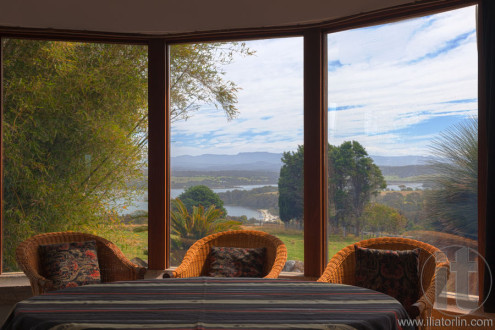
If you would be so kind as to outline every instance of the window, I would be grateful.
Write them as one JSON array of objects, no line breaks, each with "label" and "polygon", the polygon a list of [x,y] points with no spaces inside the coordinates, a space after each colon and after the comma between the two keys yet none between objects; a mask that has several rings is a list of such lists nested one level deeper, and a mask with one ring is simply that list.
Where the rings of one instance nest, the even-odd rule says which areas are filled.
[{"label": "window", "polygon": [[329,239],[330,243],[329,252],[330,256],[344,246],[366,238],[386,236],[408,237],[428,243],[443,250],[449,258],[452,272],[447,287],[448,294],[464,295],[465,302],[457,305],[467,307],[477,302],[478,288],[477,266],[478,222],[477,198],[478,184],[478,81],[475,6],[404,21],[328,34],[328,70],[329,202]]},{"label": "window", "polygon": [[[171,265],[175,266],[179,264],[188,248],[198,239],[212,233],[229,229],[249,229],[266,231],[279,237],[289,248],[289,258],[302,271],[304,248],[302,225],[303,218],[302,165],[303,123],[303,77],[302,38],[284,38],[244,42],[179,44],[170,47],[171,77],[171,195],[172,199],[171,222]],[[296,163],[297,167],[284,171],[284,165],[289,162]],[[194,226],[187,227],[186,222],[195,216]],[[294,189],[297,196],[287,196],[287,189]],[[221,212],[207,212],[210,207]]]},{"label": "window", "polygon": [[4,146],[3,209],[3,271],[16,271],[15,248],[24,239],[39,233],[71,230],[96,234],[116,243],[130,259],[137,257],[146,260],[147,240],[147,180],[147,48],[142,46],[71,42],[2,39],[3,65],[3,139]]},{"label": "window", "polygon": [[[359,116],[351,117],[347,115],[358,112],[360,105],[366,105],[370,103],[349,102],[355,99],[358,94],[361,99],[366,95],[364,88],[355,87],[360,92],[351,92],[353,90],[349,88],[344,88],[349,81],[356,85],[359,82],[368,88],[382,87],[373,95],[370,92],[368,95],[370,98],[368,100],[359,100],[367,102],[375,100],[385,94],[391,96],[382,106],[391,106],[392,105],[402,106],[405,103],[403,94],[392,94],[391,91],[397,91],[394,85],[384,85],[381,73],[378,76],[374,75],[372,80],[363,78],[363,75],[370,72],[377,72],[380,67],[376,65],[382,63],[384,73],[387,73],[385,67],[394,65],[393,58],[397,56],[397,48],[402,48],[404,53],[423,49],[422,47],[429,45],[425,41],[429,38],[418,39],[418,35],[410,35],[411,40],[421,40],[412,48],[407,48],[404,46],[410,40],[402,38],[405,34],[395,33],[392,31],[388,34],[388,38],[378,37],[373,37],[374,31],[383,31],[390,27],[398,25],[405,26],[412,23],[424,23],[423,29],[432,29],[432,33],[428,37],[437,37],[442,40],[441,35],[444,32],[451,33],[452,39],[449,42],[442,44],[446,50],[443,51],[440,49],[437,50],[439,52],[424,52],[424,58],[416,63],[411,62],[410,65],[420,66],[438,59],[443,58],[447,59],[444,55],[447,51],[459,51],[468,49],[464,47],[467,41],[473,40],[473,31],[465,31],[465,33],[457,33],[467,26],[466,23],[472,26],[472,30],[474,30],[474,12],[467,21],[463,20],[463,24],[456,22],[451,27],[453,28],[434,30],[433,29],[440,20],[432,19],[432,17],[437,17],[436,15],[399,23],[379,26],[358,30],[363,31],[367,38],[361,39],[361,42],[352,45],[355,50],[359,47],[368,48],[379,44],[379,41],[383,44],[380,47],[390,48],[390,52],[380,53],[380,61],[374,61],[374,69],[371,66],[363,67],[363,70],[353,71],[355,74],[348,70],[353,64],[367,64],[358,57],[355,58],[343,55],[352,53],[349,50],[348,43],[341,43],[346,36],[352,36],[357,30],[329,34],[328,42],[329,71],[328,71],[329,81],[329,99],[328,116],[329,117],[329,130],[325,130],[328,133],[328,141],[322,141],[327,139],[321,139],[320,143],[326,145],[327,142],[333,146],[340,146],[343,142],[348,140],[357,140],[364,147],[369,156],[380,155],[379,151],[370,147],[372,142],[378,140],[383,148],[384,145],[393,148],[394,145],[388,142],[397,142],[400,145],[401,141],[392,140],[382,134],[378,134],[380,126],[390,119],[385,111],[382,116],[381,113],[374,111],[362,112]],[[153,163],[151,159],[149,164],[150,178],[154,178],[154,180],[150,180],[150,214],[155,213],[159,216],[150,217],[150,265],[152,269],[160,269],[165,264],[167,259],[166,255],[168,253],[161,237],[166,236],[166,230],[163,229],[170,224],[168,223],[168,214],[165,215],[165,209],[168,211],[168,206],[163,206],[168,203],[164,203],[163,193],[163,184],[170,183],[168,181],[167,156],[169,151],[164,142],[168,142],[168,132],[162,120],[151,120],[150,124],[150,151],[153,145],[151,142],[153,141],[159,146],[160,152],[150,152],[148,156],[153,159],[153,157],[163,157]],[[12,65],[9,61],[15,60],[22,64],[22,61],[17,61],[16,57],[23,58],[22,53],[11,53],[6,44],[12,39],[5,39],[6,36],[12,36],[19,33],[6,27],[0,27],[2,34],[3,63],[2,64],[4,76],[2,81],[4,94],[2,95],[3,111],[4,112],[3,129],[5,135],[3,136],[5,153],[3,161],[5,172],[3,178],[4,195],[5,199],[10,199],[13,206],[15,204],[17,197],[22,201],[24,197],[24,202],[17,201],[18,205],[29,205],[27,201],[32,200],[34,203],[47,203],[47,200],[32,197],[32,196],[17,196],[12,193],[12,181],[9,182],[9,164],[8,153],[13,151],[9,150],[11,144],[7,145],[8,138],[16,138],[16,134],[18,134],[18,138],[23,138],[24,132],[18,133],[19,131],[11,131],[9,126],[15,123],[17,125],[20,122],[15,117],[17,109],[21,109],[13,105],[23,106],[28,105],[32,108],[35,107],[35,103],[38,102],[39,94],[38,92],[44,89],[55,89],[55,84],[48,78],[50,75],[39,75],[40,82],[49,82],[30,87],[38,88],[36,93],[30,93],[26,90],[26,94],[30,97],[22,99],[15,98],[15,95],[8,95],[10,86],[9,76],[15,76],[7,66]],[[262,71],[257,69],[257,66],[245,66],[244,75],[231,77],[229,68],[230,64],[225,66],[226,78],[225,79],[234,81],[241,89],[238,91],[239,102],[238,105],[241,115],[230,122],[227,122],[221,108],[217,110],[213,109],[215,100],[213,102],[194,102],[193,105],[199,105],[197,111],[193,112],[189,121],[173,121],[171,138],[172,151],[170,164],[172,165],[171,185],[174,190],[174,185],[179,185],[177,189],[183,189],[180,186],[181,183],[180,168],[176,167],[178,161],[184,155],[195,155],[186,148],[186,143],[191,136],[186,134],[188,126],[191,123],[191,127],[193,127],[192,123],[205,116],[204,115],[210,113],[215,119],[219,119],[216,125],[225,122],[225,129],[227,133],[231,133],[228,128],[235,128],[244,113],[255,111],[252,107],[246,107],[247,104],[244,104],[243,93],[252,94],[257,93],[260,98],[265,96],[265,90],[260,87],[265,86],[261,84],[263,81],[260,81],[260,85],[248,90],[243,82],[252,75],[259,73],[255,71]],[[148,43],[150,58],[160,58],[159,64],[151,67],[159,67],[159,70],[149,70],[157,74],[152,78],[150,73],[150,82],[154,81],[156,84],[150,84],[150,116],[156,116],[158,112],[161,116],[166,105],[164,105],[164,100],[167,99],[165,94],[168,87],[173,89],[173,86],[165,86],[166,76],[163,74],[165,71],[163,67],[165,64],[165,56],[161,52],[166,53],[162,45],[170,42],[187,42],[198,36],[193,34],[184,36],[186,39],[179,40],[180,36],[169,36],[159,37],[142,35],[137,37],[135,36],[128,36],[129,39],[125,35],[108,34],[107,38],[116,38],[120,42],[126,38],[126,42],[133,43]],[[306,212],[319,212],[320,215],[326,212],[328,207],[330,237],[329,241],[329,256],[331,257],[335,251],[338,251],[343,246],[349,243],[348,238],[353,232],[356,232],[356,228],[352,226],[352,221],[343,219],[345,225],[335,225],[336,220],[335,198],[329,190],[330,199],[326,201],[326,198],[314,198],[314,196],[309,196],[309,193],[303,204],[312,206],[306,207]],[[4,204],[3,237],[0,238],[3,241],[4,270],[13,269],[6,266],[9,263],[6,259],[9,252],[6,251],[13,251],[15,246],[9,243],[9,237],[15,237],[19,233],[26,237],[39,232],[53,230],[48,227],[48,222],[39,221],[39,227],[30,229],[22,221],[12,222],[10,224],[8,219],[9,216],[12,220],[15,216],[17,219],[24,218],[23,212],[26,210],[19,207],[17,209],[7,209]],[[318,276],[321,267],[324,267],[321,252],[323,247],[319,244],[323,235],[321,228],[324,228],[325,217],[313,216],[306,219],[306,233],[315,239],[308,239],[304,242],[306,254],[312,257],[317,254],[320,255],[312,259],[306,258],[306,266],[310,266],[311,275]],[[464,94],[472,92],[476,85],[476,77],[472,77],[473,83],[465,89],[459,90],[459,98],[454,100],[445,98],[444,100],[435,101],[439,107],[434,108],[438,110],[440,106],[446,109],[458,108],[462,112],[462,109],[467,110],[460,115],[465,118],[476,119],[476,96],[466,96]],[[269,28],[267,30],[260,28],[260,30],[253,33],[257,36],[263,35],[265,32],[267,37],[269,37],[275,34],[292,35],[294,34],[306,36],[314,32],[313,36],[319,36],[322,31],[333,31],[343,29],[343,24],[333,21],[319,25],[303,26],[284,29],[278,31]],[[401,117],[397,124],[407,124],[409,120],[423,120],[429,114],[418,112],[414,106],[425,104],[431,96],[439,96],[447,88],[448,92],[457,86],[459,79],[452,79],[449,83],[439,83],[434,85],[431,94],[416,95],[416,99],[411,102],[410,116]],[[370,200],[375,203],[378,203],[377,199],[383,194],[397,196],[398,193],[402,196],[410,195],[407,206],[417,207],[417,203],[421,202],[412,197],[416,197],[429,189],[415,191],[417,187],[407,183],[404,187],[392,187],[391,175],[386,175],[384,178],[387,183],[389,189],[404,189],[405,191],[387,191],[385,187],[385,190],[380,191],[380,196],[372,196]],[[108,206],[96,205],[98,212],[102,211],[99,215],[110,214],[116,214],[115,219],[120,219],[125,213],[131,213],[134,209],[129,212],[130,203],[116,203],[121,199],[114,195],[115,198],[108,198]],[[397,19],[400,16],[418,12],[422,8],[426,10],[434,10],[433,7],[428,7],[431,3],[407,5],[404,6],[401,13],[397,13],[397,11],[385,9],[383,12],[380,12],[380,19]],[[35,38],[48,38],[51,36],[58,38],[66,36],[69,39],[91,40],[93,38],[105,37],[104,34],[96,36],[89,34],[88,35],[78,34],[78,37],[73,34],[60,31],[34,31],[31,36]],[[134,226],[138,229],[129,232],[128,238],[136,238],[136,235],[142,235],[138,244],[140,246],[139,250],[143,252],[138,254],[132,253],[127,256],[140,255],[145,259],[147,228],[144,225],[146,221],[145,212],[142,212],[143,226]],[[144,206],[138,208],[144,210],[146,207],[146,189],[141,183],[133,186],[133,184],[145,181],[147,175],[145,156],[140,155],[139,162],[141,162],[140,169],[142,174],[142,179],[128,181],[131,184],[125,187],[144,188],[144,192],[141,191],[144,197],[131,197],[131,200],[142,200]],[[72,156],[75,163],[76,159],[80,164],[85,164],[86,171],[99,169],[96,164],[99,162],[97,155],[90,152],[81,152]],[[397,127],[397,132],[390,132],[396,135],[389,135],[396,138],[398,135],[401,135],[403,142],[409,143],[411,146],[419,131],[414,131],[411,126],[407,128]],[[474,73],[476,64],[472,60],[476,59],[475,48],[470,48],[473,53],[468,62],[461,65],[453,66],[455,68],[449,71],[448,74],[463,76],[464,70],[471,68]],[[322,163],[318,156],[321,158],[323,153],[320,147],[317,148],[312,143],[305,144],[306,158],[311,163]],[[82,221],[78,225],[73,227],[75,230],[85,230],[100,233],[102,226],[89,225],[89,221],[95,218],[87,219],[80,216],[78,212],[70,213]],[[281,93],[283,96],[277,98],[262,99],[266,105],[274,104],[269,108],[277,113],[286,109],[278,110],[277,105],[287,100],[287,96],[293,97],[291,89]],[[124,103],[132,101],[132,99],[140,99],[138,108],[147,111],[146,97],[142,93],[138,98],[131,98],[127,100],[124,95],[120,95],[122,90],[120,87],[112,89],[115,93],[114,97],[120,96],[120,99]],[[213,38],[223,38],[227,35],[233,38],[250,38],[253,37],[252,31],[241,31],[239,34],[233,32],[225,31],[225,33],[214,34]],[[321,73],[320,70],[304,82],[305,87],[307,87],[310,81],[311,90],[323,90],[323,84],[318,79],[321,79],[318,76]],[[287,58],[298,52],[297,48],[280,51],[268,61],[273,67],[278,63],[279,59],[276,57]],[[307,55],[315,55],[310,61],[308,58],[304,61],[301,59],[305,66],[309,63],[314,66],[322,66],[318,63],[318,58],[321,54],[315,50],[317,47],[310,47],[310,50],[307,47],[304,48]],[[304,121],[317,123],[321,129],[326,123],[318,117],[322,113],[316,114],[316,110],[312,109],[305,115]],[[444,121],[443,127],[438,127],[438,122],[430,121],[429,124],[424,126],[424,129],[428,129],[438,137],[440,132],[447,132],[444,130],[451,125],[445,125]],[[63,45],[66,48],[60,47],[58,55],[66,52],[72,53],[72,49],[66,45],[86,45],[81,43],[46,42],[25,41],[26,43],[48,43]],[[253,47],[253,49],[258,51],[256,55],[236,59],[232,65],[241,65],[243,61],[253,61],[259,58],[261,60],[260,54],[262,53],[254,46],[251,46],[251,41],[247,42],[248,47]],[[97,94],[96,87],[85,83],[90,82],[93,77],[86,75],[80,87],[83,93],[94,93]],[[278,149],[269,149],[268,152],[283,152],[284,151],[296,152],[299,145],[302,145],[302,139],[296,141],[295,139],[290,146]],[[143,80],[141,82],[145,85],[145,78],[149,72],[146,71],[146,58],[142,57],[137,63],[136,70],[141,72]],[[138,118],[135,124],[138,124],[139,128],[135,135],[131,134],[135,143],[139,143],[146,135],[146,127],[140,126]],[[361,24],[366,21],[375,20],[377,16],[374,13],[358,18],[357,20],[346,21],[345,28],[350,24]],[[213,147],[219,150],[208,149],[220,154],[230,154],[223,150],[223,143],[239,142],[224,139],[217,140]],[[282,80],[278,77],[283,76],[283,73],[288,72],[295,67],[290,65],[276,72],[273,71],[267,71],[271,73],[275,73],[276,83]],[[418,72],[396,71],[399,77],[403,72],[408,72],[411,83],[421,81],[423,77],[417,77]],[[135,47],[146,54],[147,48],[141,46],[119,46],[111,44],[116,47],[114,49],[121,47],[121,55],[125,54],[125,49]],[[69,61],[64,64],[63,62],[51,61],[53,71],[55,69],[62,69],[72,63]],[[313,176],[312,179],[306,179],[306,188],[315,187],[321,183],[314,179],[318,176]],[[116,77],[123,77],[118,75],[125,74],[118,65],[113,67],[112,72],[115,73],[112,80],[117,81]],[[31,61],[25,61],[26,66],[40,65],[40,57],[33,56]],[[27,88],[25,77],[17,75],[18,80],[14,81],[20,87]],[[311,193],[320,197],[325,194],[325,189],[318,187],[311,191]],[[302,113],[294,118],[297,118],[301,122],[300,132],[293,131],[293,138],[298,136],[302,132],[302,118],[304,115]],[[349,123],[355,124],[355,127],[361,129],[361,133],[365,129],[365,134],[358,134],[347,126]],[[104,131],[111,140],[112,133],[116,133],[113,130],[115,127],[111,126],[111,130],[96,131],[98,134],[103,134]],[[206,127],[197,134],[205,135],[217,133]],[[56,226],[56,230],[64,230],[70,228],[60,220],[60,226]],[[286,124],[285,120],[275,123],[275,127],[283,128]],[[103,51],[105,47],[110,47],[111,45],[91,44],[97,49],[99,47]],[[452,64],[452,57],[440,64],[443,67]],[[364,232],[371,233],[372,236],[378,228],[365,228]],[[420,156],[427,156],[429,151],[424,150],[424,153],[415,151],[414,154]],[[170,50],[172,57],[179,59],[179,63],[181,56],[173,53],[174,46]],[[289,240],[286,243],[290,251],[291,247],[298,244]],[[448,16],[455,17],[452,13],[456,12],[445,12],[438,17]],[[412,231],[411,222],[408,221],[404,230]],[[103,61],[105,57],[94,58],[93,64]],[[51,107],[45,107],[45,104],[35,110],[42,114],[41,109],[50,109]],[[181,72],[180,65],[174,67],[172,63],[172,71]],[[453,6],[453,4],[439,4],[436,8]],[[110,240],[114,240],[114,235],[117,231],[108,233]],[[52,113],[56,110],[64,113],[63,118],[66,119],[65,113],[62,111],[62,108],[53,108]],[[438,82],[440,82],[444,74],[440,74],[432,78],[438,79]],[[243,148],[230,153],[231,155],[244,152]],[[141,149],[145,153],[147,152],[145,139]],[[81,195],[81,201],[87,203],[87,195]],[[366,233],[362,236],[352,238],[358,240],[368,237]],[[305,135],[314,135],[313,130],[306,130]],[[437,113],[437,119],[445,117],[445,114]],[[308,43],[314,46],[318,43],[315,41],[317,38]],[[29,152],[27,156],[35,160],[32,155],[37,154]],[[466,239],[474,239],[463,234],[457,236],[465,237]],[[253,42],[254,44],[268,42],[268,40]],[[382,234],[389,234],[385,229],[380,229]],[[64,189],[72,188],[70,185],[57,187],[62,187]],[[238,136],[249,141],[248,136]],[[101,196],[107,197],[106,192],[101,192]],[[128,95],[139,94],[140,92],[135,91]],[[204,35],[199,36],[201,40],[206,40]],[[470,10],[472,13],[475,10],[471,9],[462,9],[462,11]],[[480,177],[481,182],[484,182],[486,177]],[[151,124],[159,122],[153,129]],[[469,287],[469,291],[474,293],[473,287]],[[332,170],[332,162],[329,162],[330,171]],[[279,39],[270,40],[270,42],[278,42]],[[437,231],[435,234],[437,238],[441,236]],[[411,86],[401,85],[408,88],[411,91]],[[317,174],[319,177],[326,176],[320,173]],[[114,208],[115,213],[112,213],[109,209]],[[103,88],[107,86],[98,85],[98,88]],[[11,166],[16,171],[22,170]],[[262,67],[271,69],[270,65]],[[457,121],[453,120],[449,123],[454,124]],[[339,131],[340,128],[345,129],[345,132]],[[29,105],[21,103],[29,101]],[[123,210],[123,206],[127,207],[127,211]],[[16,230],[16,233],[12,234],[11,230]],[[258,116],[261,120],[265,115]],[[121,245],[125,252],[126,249],[124,245]],[[31,32],[25,32],[25,35],[29,35]],[[59,88],[59,90],[62,94],[64,91]],[[76,98],[73,101],[82,101]],[[27,185],[29,182],[20,182]],[[410,210],[401,210],[403,213]],[[346,238],[343,237],[345,229]],[[228,206],[233,204],[223,203]],[[134,220],[135,225],[139,220]],[[318,38],[318,42],[321,42],[321,38]],[[72,95],[78,95],[77,93],[71,93]],[[293,119],[293,116],[285,116]],[[270,126],[267,129],[270,130],[273,128]],[[11,224],[15,225],[9,229]],[[370,87],[370,80],[373,86]],[[312,108],[305,105],[305,108]],[[118,170],[111,173],[118,173]],[[477,222],[470,222],[471,225]],[[77,129],[72,132],[77,133]],[[405,135],[408,131],[410,135]],[[103,114],[107,109],[104,108]],[[203,45],[203,43],[194,45]],[[157,56],[157,53],[160,53],[160,56]],[[75,89],[76,86],[70,86]],[[140,89],[142,91],[148,88]],[[54,105],[48,102],[48,105]],[[296,94],[299,93],[294,89]],[[129,132],[133,129],[130,127]],[[372,157],[376,164],[375,158]],[[302,50],[302,42],[300,48]],[[25,232],[22,228],[26,228]],[[124,79],[123,84],[127,79]],[[159,85],[159,88],[154,88]],[[259,134],[258,137],[263,137]],[[84,144],[79,140],[79,143]],[[162,150],[165,156],[162,155]],[[95,172],[92,175],[98,174]],[[72,210],[67,206],[67,209]],[[138,40],[132,38],[139,38]],[[458,46],[462,44],[463,47]],[[40,71],[34,73],[38,74]],[[311,138],[313,142],[315,139]],[[152,61],[150,60],[150,66]],[[110,63],[116,63],[112,61]],[[259,133],[259,131],[253,133]],[[7,136],[9,133],[11,136]],[[404,150],[398,150],[400,152]]]}]

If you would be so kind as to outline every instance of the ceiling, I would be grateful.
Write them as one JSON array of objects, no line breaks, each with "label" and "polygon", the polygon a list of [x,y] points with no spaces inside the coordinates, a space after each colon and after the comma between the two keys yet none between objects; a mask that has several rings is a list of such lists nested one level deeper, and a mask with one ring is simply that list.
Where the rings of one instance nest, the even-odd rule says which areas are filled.
[{"label": "ceiling", "polygon": [[67,30],[109,32],[156,34],[168,34],[259,27],[294,25],[321,22],[409,3],[417,1],[411,0],[243,0],[85,0],[0,0],[0,26],[9,27],[62,29]]}]

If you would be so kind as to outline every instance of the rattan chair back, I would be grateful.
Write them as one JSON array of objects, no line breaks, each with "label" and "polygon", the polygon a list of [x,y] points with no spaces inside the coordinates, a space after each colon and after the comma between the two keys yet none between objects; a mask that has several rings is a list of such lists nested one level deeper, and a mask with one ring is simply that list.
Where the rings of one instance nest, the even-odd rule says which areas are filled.
[{"label": "rattan chair back", "polygon": [[188,250],[181,264],[173,271],[173,276],[182,278],[189,277],[205,276],[207,268],[207,258],[210,252],[212,246],[227,247],[261,248],[262,247],[266,248],[266,261],[264,265],[264,278],[277,278],[284,266],[287,258],[287,249],[283,242],[275,236],[260,231],[248,230],[232,230],[213,234],[203,238],[194,243]]},{"label": "rattan chair back", "polygon": [[441,290],[446,284],[449,274],[449,263],[447,258],[443,252],[432,245],[415,240],[406,238],[392,237],[383,237],[364,240],[348,246],[344,248],[332,257],[318,282],[338,283],[351,285],[355,284],[355,245],[366,248],[390,250],[412,250],[418,248],[420,249],[419,258],[419,268],[422,292],[418,301],[418,308],[422,318],[426,318],[430,315],[436,297]]},{"label": "rattan chair back", "polygon": [[43,276],[42,265],[39,252],[39,246],[44,245],[73,242],[96,241],[98,261],[101,275],[102,283],[124,280],[134,280],[143,278],[146,271],[145,267],[140,267],[129,261],[117,246],[113,243],[99,236],[84,233],[72,232],[56,232],[36,235],[22,242],[16,250],[16,259],[18,264],[30,281],[34,296],[53,289],[53,282]]}]

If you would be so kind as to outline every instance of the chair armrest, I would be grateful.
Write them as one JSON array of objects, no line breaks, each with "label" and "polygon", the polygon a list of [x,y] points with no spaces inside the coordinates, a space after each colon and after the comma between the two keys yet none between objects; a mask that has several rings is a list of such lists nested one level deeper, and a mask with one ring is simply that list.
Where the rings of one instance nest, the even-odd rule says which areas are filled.
[{"label": "chair armrest", "polygon": [[202,271],[207,258],[209,252],[209,248],[203,244],[202,245],[202,240],[199,240],[189,248],[180,265],[171,273],[174,278],[183,278],[196,277],[201,276]]},{"label": "chair armrest", "polygon": [[143,279],[146,272],[146,268],[138,266],[133,263],[112,243],[107,243],[97,251],[101,275],[102,277],[102,282],[110,282]]},{"label": "chair armrest", "polygon": [[[354,251],[354,247],[347,247],[338,252],[337,254],[332,257],[326,267],[324,272],[316,282],[322,282],[344,284],[354,284],[354,281],[346,278],[346,273],[352,273],[352,278],[354,275],[354,271],[355,267],[354,262],[354,258],[350,258],[347,256]],[[348,271],[345,270],[348,269]]]},{"label": "chair armrest", "polygon": [[42,276],[38,274],[32,273],[28,275],[31,285],[31,290],[32,288],[33,295],[38,295],[46,292],[55,290],[53,281]]},{"label": "chair armrest", "polygon": [[435,300],[438,295],[445,286],[450,273],[450,269],[449,262],[447,261],[438,263],[437,263],[434,276],[432,278],[429,286],[423,293],[423,294],[413,306],[418,308],[420,318],[424,319],[428,318],[431,314]]},{"label": "chair armrest", "polygon": [[274,278],[272,279],[278,278],[279,275],[283,269],[285,265],[287,258],[287,249],[285,245],[281,244],[276,247],[276,252],[275,259],[272,266],[270,272],[263,278]]},{"label": "chair armrest", "polygon": [[198,259],[198,258],[194,259],[192,255],[191,257],[186,256],[180,265],[171,273],[171,277],[176,278],[183,278],[196,277],[201,276],[201,272],[204,265],[204,261]]}]

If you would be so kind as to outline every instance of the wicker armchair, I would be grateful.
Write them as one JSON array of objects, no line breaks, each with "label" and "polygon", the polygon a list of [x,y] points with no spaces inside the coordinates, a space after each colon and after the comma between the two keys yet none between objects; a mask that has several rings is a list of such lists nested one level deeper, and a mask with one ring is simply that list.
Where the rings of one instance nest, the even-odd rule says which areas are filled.
[{"label": "wicker armchair", "polygon": [[422,291],[419,300],[413,305],[414,311],[410,316],[414,318],[418,316],[424,320],[431,315],[432,308],[436,297],[446,284],[449,274],[449,263],[445,255],[437,248],[431,245],[411,239],[390,237],[374,238],[358,242],[350,245],[344,248],[331,258],[323,274],[318,280],[318,282],[325,282],[346,284],[351,285],[355,285],[355,250],[354,245],[366,248],[394,250],[410,250],[420,248],[419,261],[419,268]]},{"label": "wicker armchair", "polygon": [[196,277],[205,275],[206,268],[205,266],[208,255],[212,246],[253,248],[266,247],[266,262],[264,266],[264,278],[277,278],[284,266],[287,258],[287,251],[286,247],[282,241],[276,237],[261,231],[241,230],[233,230],[214,234],[203,238],[194,243],[188,250],[181,264],[172,272],[172,276],[178,278]]},{"label": "wicker armchair", "polygon": [[30,280],[32,291],[34,295],[41,294],[48,291],[53,290],[53,282],[42,275],[41,270],[42,269],[38,249],[40,245],[56,244],[60,243],[88,241],[92,240],[96,241],[98,260],[102,282],[112,282],[116,281],[142,279],[146,271],[146,268],[140,267],[129,261],[115,244],[103,238],[89,234],[73,232],[56,232],[36,235],[30,238],[21,243],[16,250],[16,259],[18,264]]}]

